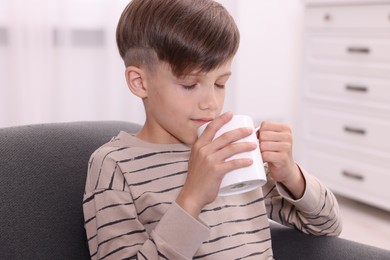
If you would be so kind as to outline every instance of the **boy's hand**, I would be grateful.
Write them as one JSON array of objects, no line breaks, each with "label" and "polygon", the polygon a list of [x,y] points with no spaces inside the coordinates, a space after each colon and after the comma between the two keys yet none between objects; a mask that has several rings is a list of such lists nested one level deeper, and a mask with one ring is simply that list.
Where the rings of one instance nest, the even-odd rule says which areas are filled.
[{"label": "boy's hand", "polygon": [[260,150],[262,155],[263,161],[268,163],[268,166],[271,177],[276,181],[282,183],[296,199],[302,197],[305,187],[305,181],[298,167],[293,159],[292,152],[292,134],[291,130],[287,125],[269,121],[263,121],[257,134],[260,142]]},{"label": "boy's hand", "polygon": [[232,113],[225,113],[215,119],[208,125],[203,133],[193,145],[189,161],[187,179],[176,201],[183,209],[196,218],[204,206],[214,201],[217,196],[221,182],[225,174],[235,169],[249,166],[253,163],[251,159],[237,159],[226,161],[225,160],[235,154],[250,151],[256,149],[257,144],[246,142],[242,142],[234,143],[234,142],[250,135],[253,131],[249,128],[242,128],[227,132],[214,140],[213,139],[217,131],[232,118]]}]

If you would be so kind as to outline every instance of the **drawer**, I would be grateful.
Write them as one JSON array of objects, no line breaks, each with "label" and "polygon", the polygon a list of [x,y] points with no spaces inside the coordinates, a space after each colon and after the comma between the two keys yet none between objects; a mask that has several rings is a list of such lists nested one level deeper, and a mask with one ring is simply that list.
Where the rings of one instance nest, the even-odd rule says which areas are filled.
[{"label": "drawer", "polygon": [[307,68],[306,69],[307,73],[311,74],[316,73],[327,74],[331,74],[341,76],[347,75],[352,76],[372,78],[385,79],[390,79],[390,64],[368,63],[347,62],[333,61],[329,61],[309,60],[306,64]]},{"label": "drawer", "polygon": [[390,152],[390,143],[389,139],[390,127],[390,121],[388,120],[377,118],[372,118],[350,113],[342,113],[330,110],[330,111],[319,109],[312,109],[306,113],[308,113],[306,125],[307,133],[314,138],[326,139],[340,143],[340,142],[350,146],[354,146],[358,149],[379,149],[385,152]]},{"label": "drawer", "polygon": [[377,5],[372,5],[336,6],[308,7],[307,10],[306,23],[309,28],[323,28],[346,29],[371,29],[375,28],[380,29],[390,29],[390,21],[389,17],[390,13],[390,4],[379,4]]},{"label": "drawer", "polygon": [[309,42],[310,58],[319,59],[341,60],[363,62],[390,62],[390,40],[362,38],[322,38],[318,37],[316,38],[312,38]]},{"label": "drawer", "polygon": [[329,152],[313,151],[309,150],[306,154],[305,167],[312,174],[318,176],[319,179],[324,181],[328,187],[338,193],[380,206],[390,211],[390,192],[387,185],[390,183],[390,173],[387,169],[371,164],[360,158],[358,159],[352,157],[338,156],[337,154]]},{"label": "drawer", "polygon": [[309,95],[315,95],[321,97],[326,97],[343,102],[352,102],[363,106],[380,107],[390,108],[390,80],[383,80],[371,78],[340,76],[328,74],[313,74],[307,77],[307,88],[306,90]]}]

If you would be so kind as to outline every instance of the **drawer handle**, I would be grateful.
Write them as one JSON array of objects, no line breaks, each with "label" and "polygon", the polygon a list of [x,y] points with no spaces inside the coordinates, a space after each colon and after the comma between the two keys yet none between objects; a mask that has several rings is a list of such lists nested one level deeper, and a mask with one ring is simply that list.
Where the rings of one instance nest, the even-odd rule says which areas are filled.
[{"label": "drawer handle", "polygon": [[358,128],[351,127],[347,126],[345,126],[344,129],[345,132],[355,134],[364,135],[366,134],[366,130]]},{"label": "drawer handle", "polygon": [[4,28],[0,27],[0,46],[4,45],[4,46],[8,44],[8,32],[6,28]]},{"label": "drawer handle", "polygon": [[331,21],[332,17],[330,14],[325,14],[323,18],[324,20],[328,22]]},{"label": "drawer handle", "polygon": [[342,175],[347,178],[359,181],[364,181],[364,176],[363,176],[359,174],[347,171],[342,171]]},{"label": "drawer handle", "polygon": [[364,86],[351,85],[347,85],[345,86],[346,90],[356,92],[368,92],[368,88]]},{"label": "drawer handle", "polygon": [[348,47],[347,50],[349,53],[356,54],[368,54],[370,53],[370,49],[366,47]]}]

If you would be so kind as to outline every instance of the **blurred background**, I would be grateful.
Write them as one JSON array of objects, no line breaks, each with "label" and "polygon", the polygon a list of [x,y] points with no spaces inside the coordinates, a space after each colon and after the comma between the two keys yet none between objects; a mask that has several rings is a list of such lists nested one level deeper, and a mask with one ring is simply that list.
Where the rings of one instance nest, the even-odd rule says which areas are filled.
[{"label": "blurred background", "polygon": [[[144,119],[142,104],[127,89],[124,76],[124,66],[116,48],[115,37],[116,24],[123,9],[129,1],[117,0],[30,0],[0,0],[0,127],[15,125],[48,122],[85,120],[128,120],[142,123]],[[250,114],[257,121],[267,118],[290,121],[292,117],[292,101],[290,97],[299,83],[300,67],[302,4],[298,1],[245,1],[221,0],[236,19],[241,31],[242,41],[239,52],[235,60],[234,76],[229,83],[226,110]]]},{"label": "blurred background", "polygon": [[[233,65],[233,75],[228,84],[225,110],[252,116],[257,124],[266,119],[279,121],[290,124],[296,136],[295,143],[297,148],[295,158],[315,174],[317,170],[326,182],[338,195],[344,219],[343,237],[390,250],[390,194],[387,187],[390,180],[389,170],[390,152],[388,142],[382,138],[378,141],[379,151],[371,147],[352,156],[357,147],[371,140],[369,135],[362,136],[359,140],[344,133],[339,136],[329,136],[331,122],[322,126],[320,117],[314,116],[321,131],[312,128],[311,115],[304,115],[313,108],[302,103],[324,104],[320,111],[329,111],[329,96],[322,98],[305,89],[307,74],[318,69],[318,65],[332,67],[328,57],[342,59],[332,52],[351,28],[356,31],[355,25],[366,26],[358,22],[350,28],[344,26],[349,20],[336,20],[336,31],[330,39],[321,40],[309,48],[321,48],[315,55],[326,60],[311,64],[308,60],[307,48],[313,42],[306,30],[314,22],[314,33],[309,34],[317,39],[316,29],[326,36],[332,26],[333,16],[344,13],[354,21],[365,20],[357,17],[379,17],[378,10],[389,19],[374,25],[382,29],[378,35],[384,43],[379,45],[388,50],[390,25],[380,25],[390,21],[389,1],[319,0],[306,1],[296,0],[219,0],[230,12],[235,19],[241,32],[241,44]],[[116,24],[122,11],[129,0],[0,0],[0,127],[55,122],[105,120],[125,120],[142,124],[145,118],[141,101],[132,96],[126,85],[124,74],[125,68],[116,48],[115,37]],[[347,183],[323,176],[332,174],[339,170],[328,166],[346,163],[349,167],[358,165],[368,169],[366,177],[350,171],[341,171],[352,183]],[[382,76],[375,72],[365,75],[369,78],[379,75],[381,89],[390,89],[389,78],[389,67],[381,63]],[[358,107],[362,102],[361,96],[350,100],[333,102],[330,110],[347,103]],[[359,44],[373,41],[352,33],[349,38],[359,39]],[[389,110],[380,110],[386,123],[382,126],[389,127]],[[364,113],[378,104],[363,102],[367,107],[359,108]],[[338,157],[322,160],[322,154],[331,155],[338,150]],[[356,70],[351,74],[360,75],[368,72],[366,63],[363,70]],[[382,6],[372,9],[368,8],[374,2],[387,2]],[[373,200],[366,199],[371,190],[375,189]],[[314,9],[307,15],[306,4],[310,4]],[[378,66],[373,60],[367,60],[369,66]],[[376,177],[367,177],[375,169]],[[325,85],[317,84],[322,87],[317,94],[326,89]],[[368,118],[377,114],[374,109],[372,114],[366,114]],[[370,158],[368,163],[362,164],[365,158]],[[357,65],[347,61],[343,65]],[[378,105],[387,108],[386,102]],[[372,30],[365,34],[372,37]],[[377,189],[377,183],[385,183]],[[359,57],[351,62],[363,60]],[[358,6],[350,9],[350,4]],[[325,146],[333,142],[331,148]],[[343,30],[337,31],[339,25]],[[334,43],[333,36],[338,37]]]}]

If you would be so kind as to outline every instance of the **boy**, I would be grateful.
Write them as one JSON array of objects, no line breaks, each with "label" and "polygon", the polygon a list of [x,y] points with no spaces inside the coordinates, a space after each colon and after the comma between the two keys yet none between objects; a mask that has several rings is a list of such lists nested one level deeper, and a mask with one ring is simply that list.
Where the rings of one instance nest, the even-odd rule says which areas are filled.
[{"label": "boy", "polygon": [[[225,85],[231,73],[231,64],[239,44],[239,32],[232,18],[221,5],[210,0],[133,0],[124,11],[117,26],[117,45],[126,66],[126,81],[131,92],[142,99],[146,114],[146,120],[141,130],[134,135],[123,132],[95,151],[90,160],[84,198],[85,225],[92,259],[271,259],[272,253],[268,217],[281,223],[315,235],[339,235],[341,228],[337,202],[332,193],[313,177],[297,166],[292,157],[292,143],[291,132],[288,126],[272,122],[263,122],[258,133],[263,160],[269,164],[268,182],[263,187],[248,193],[225,197],[217,197],[219,186],[224,175],[234,169],[248,166],[253,162],[248,159],[224,160],[235,154],[255,149],[257,144],[236,141],[251,134],[251,130],[244,128],[231,131],[212,141],[216,131],[232,118],[232,113],[221,114],[225,92]],[[198,139],[196,133],[199,125],[212,121]]]}]

